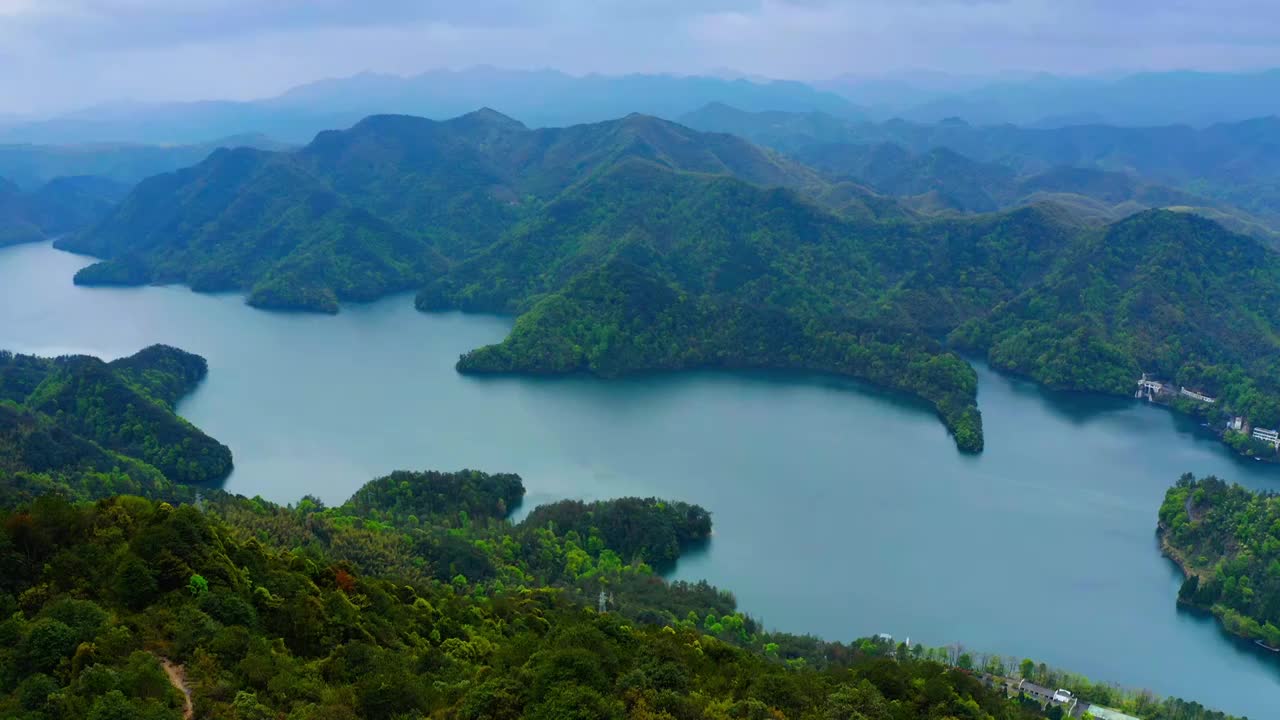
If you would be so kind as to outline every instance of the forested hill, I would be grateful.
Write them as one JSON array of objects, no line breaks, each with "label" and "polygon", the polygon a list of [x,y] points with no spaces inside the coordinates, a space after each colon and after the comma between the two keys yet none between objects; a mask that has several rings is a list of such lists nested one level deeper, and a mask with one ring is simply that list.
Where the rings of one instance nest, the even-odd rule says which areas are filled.
[{"label": "forested hill", "polygon": [[[827,181],[819,172],[731,136],[703,133],[645,116],[561,129],[534,130],[486,109],[442,123],[404,116],[374,116],[345,131],[325,132],[297,153],[221,150],[196,167],[146,180],[107,220],[59,245],[109,258],[76,276],[81,283],[187,282],[197,289],[245,289],[256,306],[336,311],[342,299],[371,299],[395,290],[419,289],[418,308],[500,312],[520,315],[506,342],[469,353],[458,364],[462,372],[591,372],[602,375],[702,367],[790,369],[844,374],[920,397],[934,407],[964,451],[984,447],[974,371],[948,348],[957,346],[1058,388],[1130,394],[1143,371],[1220,396],[1224,402],[1190,411],[1245,414],[1254,424],[1280,423],[1275,303],[1280,287],[1276,255],[1258,242],[1186,213],[1148,210],[1107,226],[1062,203],[1037,202],[1005,213],[929,219],[855,183]],[[1020,188],[1031,194],[1100,183],[1094,191],[1114,201],[1142,191],[1126,177],[1060,169]],[[937,179],[956,167],[985,168],[943,152],[919,169]],[[975,181],[964,192],[987,192]]]},{"label": "forested hill", "polygon": [[199,290],[247,289],[254,305],[336,311],[338,300],[362,300],[421,285],[497,239],[564,189],[626,158],[644,158],[674,169],[700,173],[729,174],[754,183],[818,189],[817,173],[731,136],[703,134],[640,114],[610,122],[559,129],[532,130],[493,111],[483,110],[443,122],[403,116],[372,116],[348,130],[323,132],[309,146],[291,154],[247,149],[219,150],[198,166],[144,180],[114,214],[84,234],[63,240],[59,247],[107,258],[109,262],[85,269],[77,281],[88,283],[184,282]]},{"label": "forested hill", "polygon": [[994,366],[1023,374],[1052,387],[1118,394],[1132,393],[1138,375],[1144,372],[1182,386],[1199,389],[1218,400],[1212,405],[1182,398],[1182,406],[1217,423],[1228,412],[1243,415],[1262,428],[1280,424],[1280,256],[1250,238],[1230,233],[1211,221],[1185,214],[1152,211],[1080,237],[1039,282],[954,332],[951,340],[959,346],[986,353]]},{"label": "forested hill", "polygon": [[100,496],[117,492],[159,492],[175,483],[219,482],[229,474],[232,466],[230,450],[174,414],[175,401],[190,392],[208,371],[203,358],[166,346],[154,346],[128,358],[108,363],[93,357],[73,356],[50,359],[0,352],[0,497],[30,497],[45,490],[72,487],[76,496]]},{"label": "forested hill", "polygon": [[34,720],[61,718],[178,720],[186,701],[165,670],[177,671],[195,717],[384,720],[414,717],[457,719],[796,718],[1059,720],[1064,712],[986,683],[976,671],[1075,688],[1087,699],[1126,709],[1146,719],[1231,720],[1194,703],[1133,693],[1024,661],[1019,668],[1002,658],[868,639],[846,643],[769,632],[736,610],[732,596],[703,583],[665,582],[648,563],[705,538],[711,527],[707,512],[695,506],[639,498],[543,506],[518,525],[505,519],[505,507],[525,492],[519,477],[466,470],[455,473],[396,473],[369,483],[344,505],[330,509],[309,497],[290,507],[213,491],[193,503],[123,496],[71,504],[60,494],[0,507],[0,716]]},{"label": "forested hill", "polygon": [[1179,602],[1212,611],[1231,633],[1263,642],[1273,648],[1280,648],[1280,499],[1274,493],[1256,493],[1237,485],[1232,486],[1215,477],[1199,479],[1187,474],[1167,493],[1159,514],[1159,530],[1166,553],[1180,565],[1187,577],[1178,594]]},{"label": "forested hill", "polygon": [[[976,720],[1030,720],[1047,717],[1038,704],[1009,699],[973,676],[884,643],[842,644],[766,635],[730,608],[713,612],[697,600],[718,595],[704,586],[666,585],[638,562],[624,564],[595,527],[514,529],[506,523],[469,521],[461,508],[445,506],[400,528],[349,517],[306,502],[289,509],[235,497],[205,502],[205,510],[127,496],[73,507],[57,496],[0,511],[0,638],[0,715],[28,720],[134,718],[178,720],[184,700],[165,675],[161,659],[181,669],[197,717],[386,720],[415,717],[471,719],[596,720],[615,718],[972,718]],[[411,578],[365,570],[387,551],[413,552],[442,571]],[[604,587],[630,605],[654,604],[650,619],[610,605],[603,614],[574,602],[576,585]],[[812,654],[800,655],[780,643],[805,645]],[[670,611],[689,606],[688,617]]]},{"label": "forested hill", "polygon": [[57,177],[31,191],[25,191],[12,182],[0,177],[0,247],[27,242],[44,241],[63,234],[81,230],[103,218],[128,192],[128,186],[104,178],[91,176]]}]

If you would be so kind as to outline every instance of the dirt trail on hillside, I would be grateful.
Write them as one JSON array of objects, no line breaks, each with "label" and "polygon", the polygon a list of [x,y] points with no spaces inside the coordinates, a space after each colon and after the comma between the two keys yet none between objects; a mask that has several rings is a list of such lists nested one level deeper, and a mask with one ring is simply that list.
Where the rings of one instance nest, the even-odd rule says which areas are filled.
[{"label": "dirt trail on hillside", "polygon": [[192,720],[194,716],[194,711],[190,687],[186,684],[185,672],[182,666],[174,663],[168,659],[161,656],[160,660],[163,668],[172,686],[181,692],[184,697],[184,708],[183,712],[184,720]]}]

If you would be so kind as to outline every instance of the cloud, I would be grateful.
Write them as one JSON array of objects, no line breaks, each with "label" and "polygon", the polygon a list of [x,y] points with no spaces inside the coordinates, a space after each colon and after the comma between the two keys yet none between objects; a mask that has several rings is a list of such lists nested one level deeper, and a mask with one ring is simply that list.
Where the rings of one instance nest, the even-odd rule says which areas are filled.
[{"label": "cloud", "polygon": [[312,79],[371,70],[409,74],[434,67],[491,64],[514,67],[557,67],[570,72],[695,72],[724,67],[777,78],[820,79],[851,72],[867,74],[906,69],[929,69],[978,74],[1014,69],[1078,74],[1112,69],[1241,68],[1280,65],[1280,5],[1263,0],[0,0],[0,57],[6,80],[0,110],[60,108],[127,96],[150,99],[264,96]]}]

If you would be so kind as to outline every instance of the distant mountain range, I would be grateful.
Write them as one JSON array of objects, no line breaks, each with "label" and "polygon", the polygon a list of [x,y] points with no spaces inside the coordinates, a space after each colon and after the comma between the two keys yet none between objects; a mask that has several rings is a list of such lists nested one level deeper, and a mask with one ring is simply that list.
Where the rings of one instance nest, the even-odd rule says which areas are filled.
[{"label": "distant mountain range", "polygon": [[160,144],[197,144],[228,136],[258,134],[301,145],[322,130],[349,126],[371,114],[407,114],[444,119],[488,105],[535,128],[605,121],[634,111],[674,120],[709,103],[722,103],[749,111],[822,112],[844,119],[902,120],[930,124],[958,117],[973,125],[1013,124],[1028,127],[1063,127],[1075,125],[1155,126],[1186,125],[1198,127],[1280,114],[1280,70],[1249,73],[1160,72],[1107,77],[1060,77],[1043,74],[965,77],[936,73],[912,73],[876,78],[845,76],[819,84],[760,79],[727,72],[698,76],[631,74],[574,76],[553,70],[530,71],[477,67],[461,70],[435,70],[408,77],[370,73],[309,83],[263,100],[156,103],[114,102],[43,119],[11,117],[0,119],[0,143],[64,144],[98,142]]},{"label": "distant mountain range", "polygon": [[240,135],[192,145],[148,145],[132,143],[105,143],[54,145],[18,144],[0,145],[0,176],[25,189],[33,189],[59,177],[92,175],[126,185],[132,185],[147,177],[196,164],[220,147],[251,147],[270,150],[282,150],[293,146],[260,135]]},{"label": "distant mountain range", "polygon": [[487,105],[537,128],[603,121],[634,112],[674,118],[710,102],[723,102],[748,109],[819,110],[846,117],[857,117],[860,111],[844,98],[801,83],[673,75],[573,76],[555,71],[520,71],[478,67],[460,71],[436,70],[409,77],[368,73],[303,85],[274,98],[247,102],[213,101],[182,103],[118,103],[86,109],[52,118],[0,127],[0,143],[48,143],[122,142],[156,144],[192,144],[244,133],[257,133],[291,142],[306,143],[322,130],[349,126],[372,114],[408,114],[444,119]]},{"label": "distant mountain range", "polygon": [[824,113],[749,112],[716,103],[682,117],[680,122],[702,131],[732,133],[786,153],[831,175],[851,177],[887,194],[906,196],[933,193],[910,205],[926,210],[991,211],[1055,195],[1105,219],[1114,219],[1144,207],[1181,207],[1221,220],[1235,230],[1272,238],[1280,224],[1280,118],[1264,118],[1197,129],[1186,126],[1127,128],[1088,125],[1053,129],[1022,128],[1009,125],[979,126],[956,120],[927,125],[897,120],[880,123],[844,119]]},{"label": "distant mountain range", "polygon": [[1105,76],[1063,77],[1043,73],[991,78],[954,76],[943,73],[908,73],[878,78],[842,77],[819,85],[871,110],[880,119],[898,118],[930,124],[957,117],[975,125],[1008,124],[1036,127],[1060,127],[1085,124],[1105,124],[1123,126],[1160,126],[1184,124],[1198,127],[1280,114],[1280,69],[1255,72],[1216,73],[1187,71],[1155,72]]}]

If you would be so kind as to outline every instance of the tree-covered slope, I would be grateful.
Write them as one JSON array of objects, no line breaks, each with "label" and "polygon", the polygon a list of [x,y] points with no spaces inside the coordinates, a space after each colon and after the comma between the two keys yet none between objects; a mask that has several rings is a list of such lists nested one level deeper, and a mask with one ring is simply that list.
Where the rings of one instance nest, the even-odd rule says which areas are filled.
[{"label": "tree-covered slope", "polygon": [[191,391],[207,372],[204,359],[170,347],[154,346],[131,357],[108,363],[85,355],[47,359],[0,352],[0,473],[9,492],[28,493],[60,483],[78,484],[88,495],[160,489],[172,483],[210,482],[223,479],[231,470],[231,451],[173,413],[174,402]]},{"label": "tree-covered slope", "polygon": [[1024,374],[1053,387],[1121,394],[1132,393],[1140,372],[1194,388],[1221,399],[1215,408],[1192,402],[1191,407],[1241,414],[1269,428],[1280,420],[1280,320],[1274,310],[1280,306],[1280,256],[1252,239],[1227,232],[1216,223],[1185,214],[1151,210],[1098,232],[1087,233],[1064,254],[1044,280],[956,331],[953,339],[963,346],[987,353],[994,366]]},{"label": "tree-covered slope", "polygon": [[1180,565],[1187,577],[1178,594],[1179,602],[1212,611],[1231,633],[1262,641],[1273,648],[1280,648],[1280,498],[1271,493],[1256,493],[1237,485],[1230,485],[1215,477],[1199,479],[1187,474],[1167,493],[1159,513],[1159,530],[1166,553]]},{"label": "tree-covered slope", "polygon": [[402,234],[365,210],[352,206],[309,172],[292,155],[242,148],[217,151],[199,166],[149,179],[140,184],[112,215],[85,234],[58,241],[61,248],[111,258],[76,274],[78,284],[136,284],[140,282],[183,282],[200,291],[248,289],[252,305],[336,311],[338,299],[367,300],[392,291],[410,289],[444,266],[426,243]]},{"label": "tree-covered slope", "polygon": [[0,246],[31,242],[43,241],[88,227],[106,215],[127,193],[128,187],[101,177],[80,176],[56,178],[31,191],[24,191],[15,184],[0,177]]},{"label": "tree-covered slope", "polygon": [[876,255],[893,252],[899,233],[893,228],[872,223],[856,227],[785,190],[759,188],[728,178],[676,172],[650,162],[631,159],[554,200],[542,218],[530,222],[418,295],[420,309],[455,308],[509,312],[527,311],[505,344],[472,352],[458,366],[474,372],[564,372],[584,370],[603,375],[700,367],[773,367],[837,372],[921,395],[937,406],[952,431],[964,430],[961,445],[968,450],[981,449],[980,424],[972,404],[976,384],[971,369],[926,338],[890,323],[875,324],[863,317],[890,280],[887,268],[877,266]]},{"label": "tree-covered slope", "polygon": [[94,284],[186,283],[198,290],[247,289],[251,305],[336,312],[340,300],[364,300],[424,285],[446,269],[489,245],[564,189],[627,158],[643,158],[674,169],[739,177],[751,182],[817,190],[823,185],[814,171],[731,136],[702,134],[655,118],[634,115],[617,121],[559,129],[532,130],[493,111],[484,110],[443,122],[405,116],[373,116],[344,131],[326,131],[298,152],[271,152],[249,149],[219,150],[197,166],[144,180],[114,214],[84,233],[61,241],[59,247],[105,258],[77,275],[77,283]]},{"label": "tree-covered slope", "polygon": [[1017,720],[1044,717],[1038,706],[1018,704],[967,674],[906,655],[896,659],[871,643],[866,651],[846,647],[821,671],[742,649],[694,623],[650,624],[613,612],[599,614],[568,601],[571,596],[544,586],[485,592],[467,582],[396,581],[366,574],[332,555],[265,544],[216,512],[126,497],[75,507],[53,498],[2,512],[0,599],[6,618],[0,625],[0,713],[29,720],[63,717],[177,719],[184,701],[163,673],[162,660],[180,667],[198,718],[470,718],[618,718],[853,717]]},{"label": "tree-covered slope", "polygon": [[[330,719],[457,718],[830,718],[1021,720],[1064,717],[980,671],[1013,676],[1004,658],[867,639],[846,643],[771,633],[734,609],[733,597],[702,583],[664,582],[643,560],[705,538],[710,528],[707,512],[695,506],[639,499],[547,505],[517,525],[486,511],[495,493],[514,497],[524,492],[517,476],[462,473],[399,473],[374,481],[343,506],[328,509],[310,498],[286,507],[214,491],[192,504],[124,496],[73,505],[57,494],[0,508],[0,714],[29,720],[181,717],[188,692],[194,717]],[[1143,718],[1226,719],[1196,704],[1126,692],[1024,660],[1023,679],[1075,688],[1091,699],[1128,709]]]},{"label": "tree-covered slope", "polygon": [[[728,135],[709,134],[639,115],[593,125],[535,131],[489,110],[442,122],[403,116],[372,116],[348,130],[327,132],[298,152],[220,151],[199,166],[143,182],[110,218],[62,245],[109,258],[80,272],[79,282],[186,282],[199,289],[245,288],[253,305],[335,311],[343,299],[370,299],[395,290],[418,288],[417,307],[520,314],[506,342],[466,354],[458,368],[469,372],[590,372],[605,375],[702,367],[794,369],[838,373],[919,396],[935,408],[966,451],[983,447],[974,374],[943,340],[1058,388],[1129,393],[1143,371],[1223,396],[1217,408],[1246,415],[1255,423],[1280,422],[1272,309],[1280,284],[1274,252],[1186,212],[1147,212],[1107,225],[1116,207],[1136,212],[1144,203],[1191,202],[1184,194],[1096,168],[1059,168],[1027,177],[941,149],[920,156],[885,144],[860,159],[829,154],[827,163],[849,162],[889,192],[915,193],[919,212],[912,212],[856,182],[828,180],[815,171]],[[1025,204],[995,215],[924,217],[943,206],[980,209]]]},{"label": "tree-covered slope", "polygon": [[1176,207],[1242,226],[1261,239],[1274,240],[1280,234],[1261,225],[1260,221],[1239,210],[1191,193],[1146,181],[1130,173],[1109,171],[1091,167],[1059,166],[1026,175],[1003,163],[976,161],[942,146],[918,153],[894,142],[870,144],[824,143],[802,147],[793,152],[797,159],[831,176],[858,181],[924,215],[990,212],[1052,202],[1069,208],[1083,203],[1081,217],[1099,224],[1116,221],[1152,207]]}]

